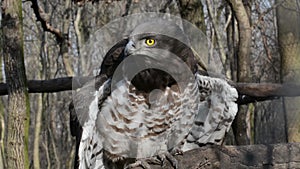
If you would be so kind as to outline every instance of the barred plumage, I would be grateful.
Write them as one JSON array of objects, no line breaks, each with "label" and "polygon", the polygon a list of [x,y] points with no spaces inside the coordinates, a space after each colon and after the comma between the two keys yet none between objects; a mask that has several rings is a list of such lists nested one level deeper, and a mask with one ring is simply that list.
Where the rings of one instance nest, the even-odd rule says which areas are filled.
[{"label": "barred plumage", "polygon": [[[83,130],[76,135],[81,138],[78,150],[78,156],[79,168],[83,169],[88,168],[122,168],[129,163],[127,159],[138,159],[148,158],[163,154],[169,153],[175,150],[187,151],[208,143],[220,144],[229,129],[237,111],[237,106],[235,102],[237,98],[237,91],[224,80],[199,74],[193,53],[186,41],[183,31],[176,25],[165,22],[155,21],[163,30],[156,30],[157,34],[153,33],[153,23],[146,23],[138,26],[127,40],[123,40],[109,51],[105,57],[101,67],[101,71],[94,82],[89,83],[74,95],[74,105],[79,105],[76,114],[72,113],[73,120],[78,120]],[[170,58],[174,54],[180,58],[192,74],[192,78],[181,88],[182,82],[177,81],[185,78],[185,74],[181,75],[182,71],[174,66],[169,72],[148,68],[136,74],[132,80],[128,74],[129,70],[125,65],[120,79],[114,84],[113,78],[117,68],[125,58],[133,55],[144,56],[151,58],[143,63],[134,63],[138,66],[147,64],[164,65],[160,57]],[[145,46],[144,41],[148,38],[153,38],[156,42],[154,46]],[[164,34],[168,30],[172,30],[178,38],[171,37]],[[175,74],[176,78],[167,73]],[[168,51],[161,53],[161,49]],[[78,123],[71,123],[77,126]]]}]

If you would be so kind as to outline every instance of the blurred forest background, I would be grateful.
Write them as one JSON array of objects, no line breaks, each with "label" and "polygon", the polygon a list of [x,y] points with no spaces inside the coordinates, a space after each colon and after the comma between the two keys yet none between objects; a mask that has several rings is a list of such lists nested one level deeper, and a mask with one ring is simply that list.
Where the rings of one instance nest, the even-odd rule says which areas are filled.
[{"label": "blurred forest background", "polygon": [[[115,19],[132,14],[144,12],[165,12],[182,17],[195,25],[205,33],[210,42],[209,51],[220,58],[224,68],[226,77],[236,82],[269,83],[298,83],[300,79],[300,0],[168,0],[159,1],[143,0],[124,0],[120,1],[106,0],[101,1],[69,0],[12,0],[11,2],[20,3],[23,17],[22,26],[24,58],[26,78],[30,80],[42,80],[81,75],[91,75],[95,70],[89,69],[93,63],[92,58],[86,58],[82,53],[87,50],[85,45],[91,43],[90,39],[98,29]],[[31,93],[28,97],[24,97],[24,101],[30,104],[30,109],[26,105],[23,110],[30,110],[30,115],[26,114],[30,129],[23,131],[24,136],[28,135],[28,167],[36,169],[42,168],[53,169],[62,168],[69,169],[73,168],[73,162],[75,154],[75,141],[70,134],[69,125],[69,104],[72,99],[72,91],[64,91],[53,93]],[[227,144],[239,145],[258,144],[269,144],[293,142],[300,142],[300,98],[294,97],[279,97],[278,99],[260,102],[256,102],[239,106],[239,113],[228,136]],[[9,100],[7,95],[2,95],[0,102],[0,139],[1,149],[0,168],[4,168],[6,160],[4,150],[8,149],[5,134],[9,129],[9,118],[13,113],[8,105]],[[10,0],[1,0],[2,7],[1,28],[1,42],[0,46],[1,58],[0,63],[1,67],[0,82],[7,83],[8,72],[5,73],[6,53],[5,40],[9,27],[5,26],[7,18],[3,13],[8,12],[5,8]]]}]

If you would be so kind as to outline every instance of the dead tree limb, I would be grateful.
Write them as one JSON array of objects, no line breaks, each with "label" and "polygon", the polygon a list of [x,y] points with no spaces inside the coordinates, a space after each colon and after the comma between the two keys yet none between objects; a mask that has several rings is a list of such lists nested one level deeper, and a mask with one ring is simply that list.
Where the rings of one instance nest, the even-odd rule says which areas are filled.
[{"label": "dead tree limb", "polygon": [[[230,84],[234,86],[238,91],[240,95],[238,101],[239,104],[245,104],[258,101],[262,101],[267,100],[276,99],[280,97],[293,97],[300,96],[300,84],[285,84],[263,83],[238,83],[230,82]],[[28,89],[29,93],[49,93],[58,92],[77,89],[83,86],[85,82],[92,79],[94,77],[65,77],[61,78],[46,80],[28,80]],[[7,85],[4,83],[0,83],[0,95],[7,95]]]}]

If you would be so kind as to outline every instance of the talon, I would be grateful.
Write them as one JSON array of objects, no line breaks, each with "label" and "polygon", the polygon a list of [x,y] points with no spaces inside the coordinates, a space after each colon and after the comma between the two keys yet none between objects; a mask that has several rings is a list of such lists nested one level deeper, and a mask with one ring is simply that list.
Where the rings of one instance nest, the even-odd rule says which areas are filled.
[{"label": "talon", "polygon": [[183,155],[183,150],[182,150],[178,148],[175,148],[169,153],[175,156],[176,155]]},{"label": "talon", "polygon": [[[153,157],[144,159],[140,159],[138,160],[134,163],[128,165],[123,169],[132,169],[137,167],[141,167],[145,169],[151,169],[151,165],[150,167],[149,163],[154,164],[160,164],[164,169],[164,167],[166,164],[166,158],[169,161],[174,169],[178,169],[178,162],[176,158],[170,153],[164,153],[156,156],[156,158]],[[171,153],[178,154],[182,153],[182,151],[177,151],[177,150]]]},{"label": "talon", "polygon": [[123,169],[130,169],[138,167],[141,167],[145,169],[151,169],[150,165],[144,160],[140,159],[141,160],[138,160],[134,163],[128,165]]},{"label": "talon", "polygon": [[178,162],[176,158],[171,154],[170,153],[166,153],[165,155],[168,160],[174,168],[174,169],[178,169]]},{"label": "talon", "polygon": [[166,156],[163,154],[161,154],[156,157],[158,157],[160,161],[160,165],[163,166],[167,165],[166,164],[165,162]]},{"label": "talon", "polygon": [[162,161],[163,162],[159,155],[155,157],[152,157],[146,159],[146,160],[148,163],[149,165],[149,163],[157,165],[162,165]]},{"label": "talon", "polygon": [[[158,159],[161,161],[161,165],[163,168],[166,164],[166,159],[169,161],[174,169],[178,169],[178,162],[176,158],[170,153],[162,153],[164,154],[157,155]],[[179,150],[178,153],[180,153]]]}]

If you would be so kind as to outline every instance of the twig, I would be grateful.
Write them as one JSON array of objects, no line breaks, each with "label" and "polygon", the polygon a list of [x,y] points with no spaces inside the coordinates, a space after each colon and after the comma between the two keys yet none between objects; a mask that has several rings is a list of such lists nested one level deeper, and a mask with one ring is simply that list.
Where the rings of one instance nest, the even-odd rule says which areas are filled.
[{"label": "twig", "polygon": [[232,10],[229,10],[229,14],[227,20],[225,24],[225,26],[223,30],[225,33],[228,27],[231,22],[232,18]]},{"label": "twig", "polygon": [[63,42],[64,38],[64,37],[60,30],[56,28],[55,28],[51,25],[46,17],[47,15],[41,7],[39,7],[37,0],[28,0],[32,2],[32,6],[31,6],[36,16],[37,20],[38,21],[40,22],[43,29],[43,30],[51,33],[55,35],[58,41],[59,42]]},{"label": "twig", "polygon": [[283,1],[280,1],[272,6],[268,9],[260,14],[256,22],[251,26],[252,28],[257,26],[259,23],[263,21],[263,17],[270,12],[278,7],[278,6],[283,4],[286,0],[281,0]]}]

